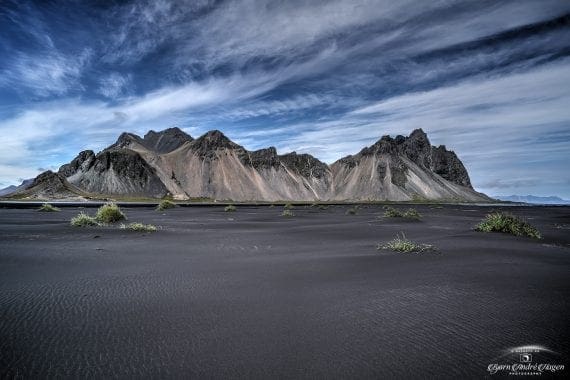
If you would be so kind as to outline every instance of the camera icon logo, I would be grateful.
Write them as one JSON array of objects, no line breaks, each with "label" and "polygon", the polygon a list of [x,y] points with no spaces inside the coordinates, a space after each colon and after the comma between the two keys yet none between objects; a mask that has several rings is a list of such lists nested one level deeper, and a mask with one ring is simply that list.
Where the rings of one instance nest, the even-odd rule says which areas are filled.
[{"label": "camera icon logo", "polygon": [[532,354],[528,353],[521,353],[520,356],[520,362],[523,363],[528,363],[532,362]]}]

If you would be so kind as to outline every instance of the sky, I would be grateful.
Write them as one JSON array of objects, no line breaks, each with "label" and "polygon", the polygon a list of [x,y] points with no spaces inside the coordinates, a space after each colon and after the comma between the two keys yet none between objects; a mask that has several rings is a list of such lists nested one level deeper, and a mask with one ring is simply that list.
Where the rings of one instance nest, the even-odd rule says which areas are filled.
[{"label": "sky", "polygon": [[570,198],[570,0],[505,1],[397,0],[264,1],[259,0],[43,1],[0,0],[0,187],[16,184],[45,170],[55,170],[85,149],[98,151],[114,142],[122,131],[138,133],[177,126],[196,138],[211,129],[222,130],[229,138],[251,150],[275,145],[280,154],[292,151],[311,154],[327,163],[357,152],[386,135],[407,135],[414,129],[423,128],[433,145],[445,145],[456,152],[467,168],[475,188],[490,195],[529,194],[542,196],[553,195]]}]

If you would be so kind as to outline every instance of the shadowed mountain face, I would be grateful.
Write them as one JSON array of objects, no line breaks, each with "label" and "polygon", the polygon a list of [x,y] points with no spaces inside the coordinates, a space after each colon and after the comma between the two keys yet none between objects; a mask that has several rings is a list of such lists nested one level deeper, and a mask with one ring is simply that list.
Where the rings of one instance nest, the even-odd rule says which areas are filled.
[{"label": "shadowed mountain face", "polygon": [[159,132],[150,131],[143,138],[131,133],[122,133],[117,142],[96,155],[93,151],[83,151],[69,163],[61,166],[58,175],[80,192],[103,195],[150,197],[159,198],[170,195],[177,199],[204,198],[241,201],[313,200],[388,200],[403,201],[417,199],[438,199],[468,201],[484,201],[490,198],[473,190],[467,171],[457,156],[443,146],[432,147],[425,133],[420,129],[413,131],[409,137],[399,136],[395,138],[384,136],[378,142],[354,155],[342,158],[330,166],[307,154],[290,153],[279,156],[274,147],[253,151],[249,151],[227,138],[222,132],[215,130],[195,139],[175,127]]}]

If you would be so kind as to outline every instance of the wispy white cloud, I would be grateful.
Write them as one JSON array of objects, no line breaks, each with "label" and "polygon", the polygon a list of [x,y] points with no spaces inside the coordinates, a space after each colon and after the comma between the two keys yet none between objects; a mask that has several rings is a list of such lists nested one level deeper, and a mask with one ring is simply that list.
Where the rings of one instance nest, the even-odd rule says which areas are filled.
[{"label": "wispy white cloud", "polygon": [[99,93],[108,98],[116,98],[127,93],[129,89],[128,88],[131,83],[132,79],[132,75],[128,74],[126,75],[122,75],[118,73],[114,72],[101,78],[99,82],[100,86],[98,90]]},{"label": "wispy white cloud", "polygon": [[31,90],[33,94],[44,97],[55,94],[61,95],[66,93],[75,88],[81,87],[80,78],[85,67],[88,63],[92,53],[89,49],[85,49],[78,56],[66,56],[54,50],[40,56],[21,53],[13,57],[7,68],[2,71],[0,82],[0,86],[10,86],[21,89]]}]

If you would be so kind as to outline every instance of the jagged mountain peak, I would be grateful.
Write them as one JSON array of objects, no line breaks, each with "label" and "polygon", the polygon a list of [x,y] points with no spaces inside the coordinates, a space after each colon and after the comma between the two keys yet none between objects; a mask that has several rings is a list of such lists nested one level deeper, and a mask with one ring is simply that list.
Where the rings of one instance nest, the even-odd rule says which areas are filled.
[{"label": "jagged mountain peak", "polygon": [[87,170],[89,165],[93,162],[95,158],[95,153],[91,150],[84,150],[77,155],[70,163],[62,165],[59,169],[58,173],[66,177],[70,177],[76,173],[80,170]]},{"label": "jagged mountain peak", "polygon": [[159,131],[150,130],[145,134],[143,139],[146,140],[150,139],[154,136],[182,136],[188,139],[192,139],[192,137],[177,127],[171,127],[166,129]]},{"label": "jagged mountain peak", "polygon": [[114,144],[108,147],[106,150],[130,148],[137,144],[147,149],[161,154],[170,152],[178,148],[185,143],[193,141],[192,137],[176,127],[175,127],[156,132],[153,130],[148,131],[142,138],[136,134],[128,132],[123,132]]},{"label": "jagged mountain peak", "polygon": [[426,140],[428,139],[427,135],[423,130],[422,128],[419,128],[414,130],[410,133],[409,138],[415,139],[419,139]]},{"label": "jagged mountain peak", "polygon": [[36,186],[42,183],[53,181],[57,181],[60,182],[65,179],[64,178],[63,176],[50,170],[47,170],[47,171],[40,173],[34,180],[31,185],[32,186]]},{"label": "jagged mountain peak", "polygon": [[278,157],[285,165],[304,177],[311,177],[320,178],[324,177],[326,173],[330,171],[328,165],[309,154],[305,153],[298,154],[298,153],[294,151],[280,156]]},{"label": "jagged mountain peak", "polygon": [[173,127],[158,132],[151,130],[147,132],[142,140],[142,144],[147,148],[159,153],[168,153],[182,146],[184,143],[193,141],[192,137],[177,127]]},{"label": "jagged mountain peak", "polygon": [[233,142],[220,131],[218,130],[209,131],[192,142],[192,149],[201,153],[206,153],[210,152],[214,150],[223,149],[244,149],[241,146]]}]

